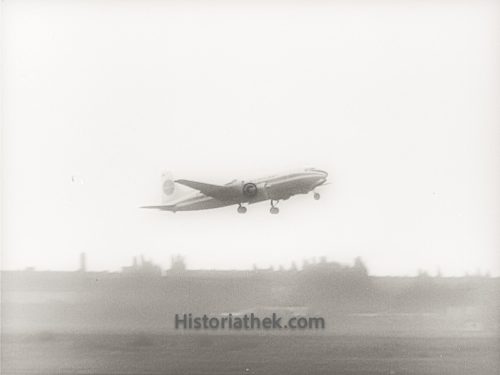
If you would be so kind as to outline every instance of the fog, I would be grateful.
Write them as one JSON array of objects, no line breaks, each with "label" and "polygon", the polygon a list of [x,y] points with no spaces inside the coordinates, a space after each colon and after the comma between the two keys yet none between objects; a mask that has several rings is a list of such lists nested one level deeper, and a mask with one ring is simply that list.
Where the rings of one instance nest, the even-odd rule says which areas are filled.
[{"label": "fog", "polygon": [[[268,3],[184,2],[47,1],[41,2],[17,0],[3,2],[3,40],[2,269],[76,269],[78,253],[87,252],[91,270],[116,270],[129,263],[133,255],[144,253],[166,267],[172,254],[184,254],[190,268],[250,269],[254,263],[263,268],[323,255],[345,263],[360,255],[375,275],[414,275],[418,268],[451,276],[486,270],[500,276],[498,227],[500,216],[500,149],[498,145],[499,54],[498,3],[487,1],[451,4],[442,2],[381,3],[373,6],[365,2]],[[246,215],[237,215],[235,207],[174,214],[142,210],[137,207],[160,203],[160,173],[169,169],[177,177],[223,184],[235,178],[247,179],[304,167],[327,169],[331,184],[321,189],[321,201],[302,195],[280,203],[280,215],[270,215],[268,203],[252,205]]]}]

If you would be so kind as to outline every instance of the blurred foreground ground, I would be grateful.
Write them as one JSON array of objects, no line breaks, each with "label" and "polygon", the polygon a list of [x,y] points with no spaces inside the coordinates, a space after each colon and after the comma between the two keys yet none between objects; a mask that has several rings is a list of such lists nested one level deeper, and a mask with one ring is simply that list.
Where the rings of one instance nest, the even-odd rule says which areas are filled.
[{"label": "blurred foreground ground", "polygon": [[445,338],[385,337],[306,335],[179,335],[134,334],[120,335],[78,334],[59,334],[41,333],[34,335],[4,335],[2,345],[2,374],[255,374],[463,374],[498,374],[500,367],[500,348],[498,339],[481,337],[471,338],[449,337]]},{"label": "blurred foreground ground", "polygon": [[[482,275],[451,278],[421,274],[416,277],[371,277],[361,260],[357,259],[352,266],[325,261],[305,264],[301,269],[232,271],[188,270],[181,264],[164,271],[145,261],[137,262],[119,272],[86,272],[84,265],[78,272],[24,271],[5,271],[1,273],[2,374],[249,374],[451,374],[500,374],[500,279]],[[256,331],[195,333],[174,330],[174,314],[222,316],[254,313],[261,318],[274,312],[281,316],[324,317],[327,327],[321,331],[268,332]]]}]

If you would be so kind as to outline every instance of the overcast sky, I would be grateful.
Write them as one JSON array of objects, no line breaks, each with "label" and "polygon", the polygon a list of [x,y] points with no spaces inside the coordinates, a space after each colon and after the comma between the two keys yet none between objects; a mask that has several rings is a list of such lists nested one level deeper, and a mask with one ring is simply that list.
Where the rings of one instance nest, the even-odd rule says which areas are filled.
[{"label": "overcast sky", "polygon": [[[76,269],[79,252],[86,252],[90,270],[117,270],[131,262],[132,255],[143,254],[168,268],[171,255],[183,253],[190,268],[244,268],[275,266],[324,255],[330,260],[349,263],[361,255],[372,274],[414,275],[418,268],[450,275],[488,271],[500,276],[500,150],[499,145],[500,53],[499,4],[494,1],[445,2],[339,1],[294,2],[138,1],[36,1],[8,0],[3,2],[3,202],[2,269]],[[261,176],[303,167],[313,167],[328,170],[332,184],[321,189],[322,199],[316,202],[311,195],[295,197],[280,204],[280,215],[270,215],[268,201],[250,206],[247,215],[236,214],[236,206],[208,211],[171,213],[142,210],[138,206],[160,204],[160,174],[169,169],[177,177],[219,183]]]}]

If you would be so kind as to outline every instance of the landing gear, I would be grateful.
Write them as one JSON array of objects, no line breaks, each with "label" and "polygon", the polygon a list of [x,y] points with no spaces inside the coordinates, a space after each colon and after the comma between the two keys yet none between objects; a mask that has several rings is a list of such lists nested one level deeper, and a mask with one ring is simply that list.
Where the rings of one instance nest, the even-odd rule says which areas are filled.
[{"label": "landing gear", "polygon": [[314,192],[314,198],[315,200],[319,200],[320,198],[320,194],[316,192]]},{"label": "landing gear", "polygon": [[247,208],[243,206],[240,204],[237,209],[237,212],[241,214],[243,214],[247,212]]},{"label": "landing gear", "polygon": [[271,204],[270,213],[273,214],[278,214],[279,212],[279,208],[274,205],[276,203],[277,205],[278,201],[271,200]]}]

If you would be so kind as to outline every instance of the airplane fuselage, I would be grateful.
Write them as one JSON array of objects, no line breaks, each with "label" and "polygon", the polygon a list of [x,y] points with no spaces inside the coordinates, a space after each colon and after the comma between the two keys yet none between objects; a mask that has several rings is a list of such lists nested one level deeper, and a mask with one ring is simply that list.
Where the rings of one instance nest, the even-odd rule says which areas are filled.
[{"label": "airplane fuselage", "polygon": [[224,199],[219,199],[201,192],[179,199],[162,209],[175,212],[178,211],[187,211],[209,209],[237,204],[241,206],[243,204],[252,204],[268,200],[273,204],[273,201],[285,200],[296,194],[307,194],[319,186],[325,183],[328,175],[325,171],[311,168],[285,174],[278,175],[247,181],[235,181],[225,185],[225,194]]}]

